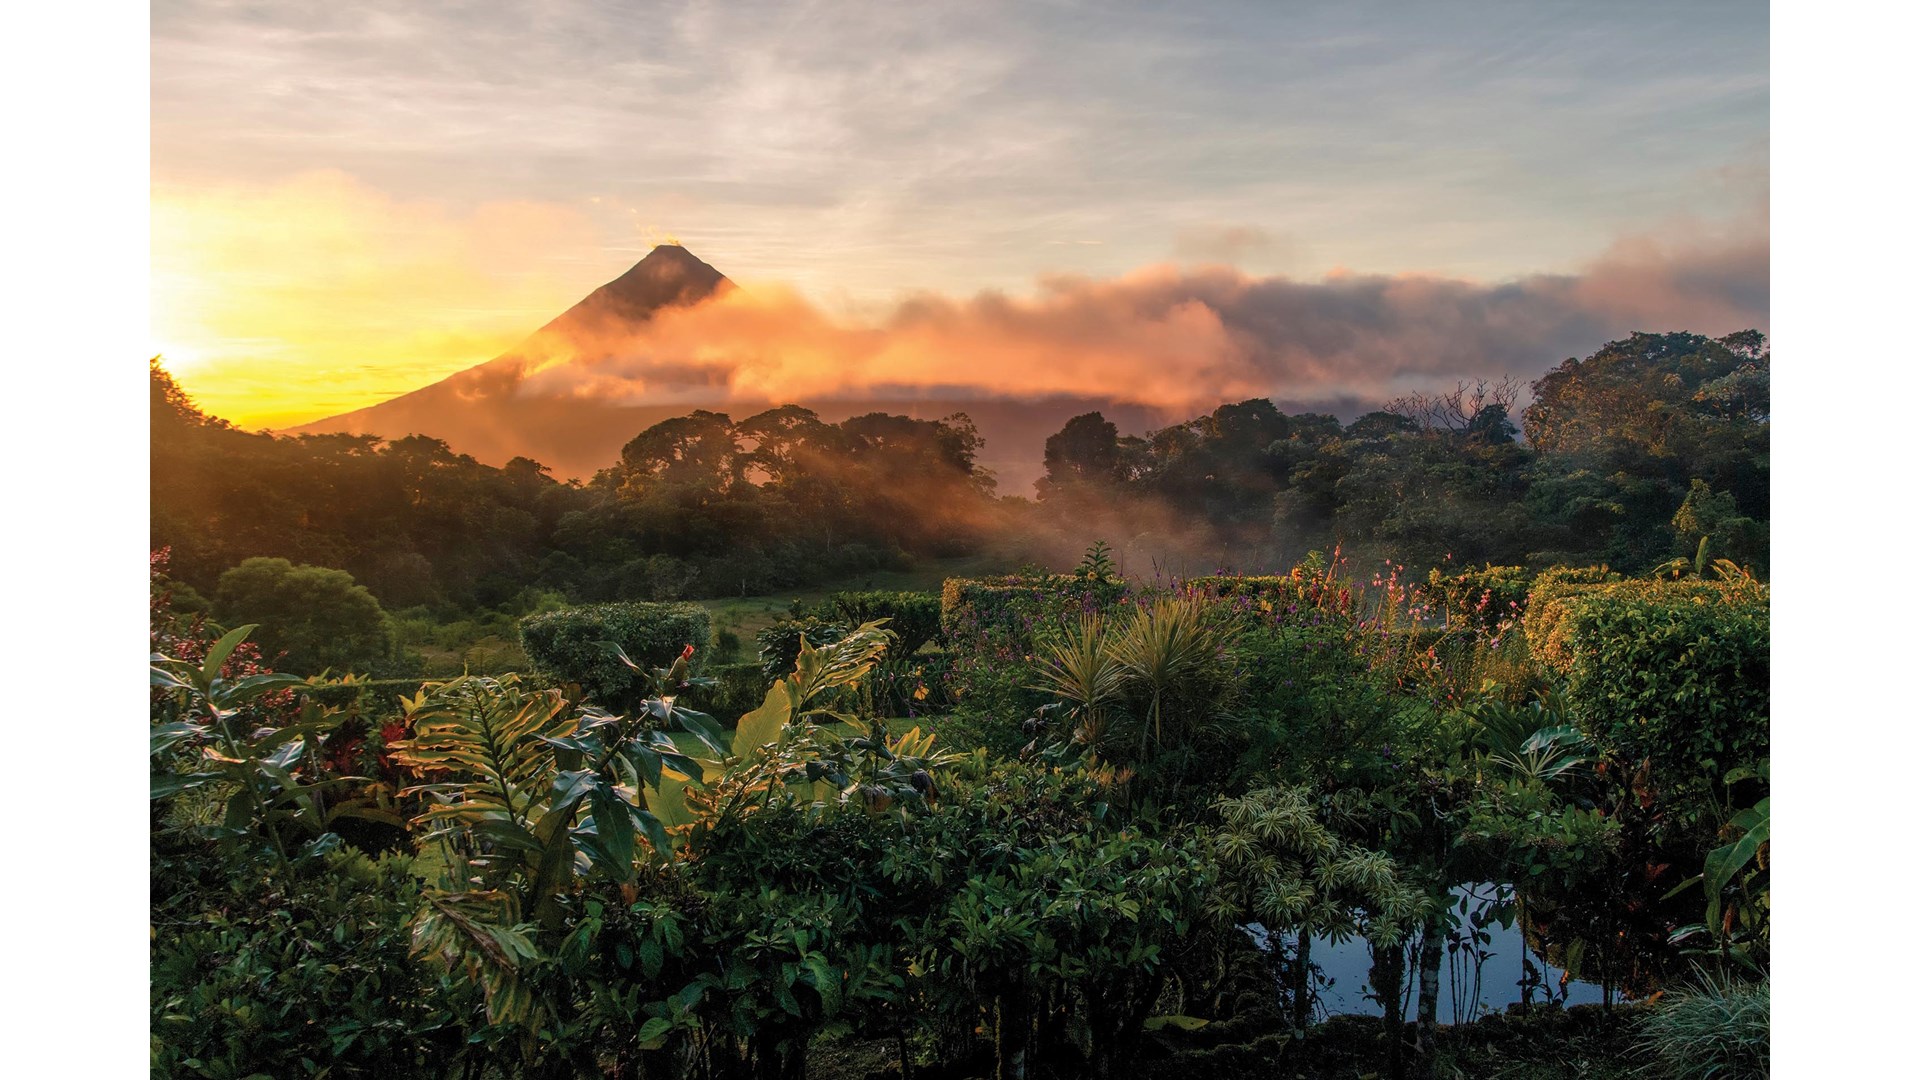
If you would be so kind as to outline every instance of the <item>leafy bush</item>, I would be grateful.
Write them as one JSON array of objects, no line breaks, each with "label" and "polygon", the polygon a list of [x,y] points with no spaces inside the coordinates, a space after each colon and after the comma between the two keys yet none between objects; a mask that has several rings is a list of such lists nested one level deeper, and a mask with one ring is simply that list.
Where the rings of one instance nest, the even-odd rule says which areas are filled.
[{"label": "leafy bush", "polygon": [[1031,644],[1035,632],[1060,623],[1078,614],[1103,612],[1130,593],[1125,581],[1086,576],[1058,574],[1054,575],[1015,575],[986,579],[950,578],[943,584],[940,619],[942,631],[953,645],[989,641],[1018,647],[1023,653]]},{"label": "leafy bush", "polygon": [[1227,610],[1262,623],[1312,625],[1333,621],[1346,622],[1354,616],[1356,598],[1351,587],[1330,574],[1308,566],[1301,566],[1284,575],[1210,575],[1187,579],[1181,583],[1181,590],[1223,603]]},{"label": "leafy bush", "polygon": [[1658,1058],[1669,1076],[1689,1080],[1759,1080],[1769,1075],[1769,980],[1746,984],[1703,976],[1700,985],[1670,990],[1642,1022],[1640,1049]]},{"label": "leafy bush", "polygon": [[643,671],[666,666],[689,645],[705,647],[712,638],[711,614],[699,604],[634,602],[603,604],[529,616],[520,623],[521,645],[536,670],[560,682],[578,684],[588,697],[608,705],[622,703],[642,688],[640,675],[624,664],[604,643],[616,643]]},{"label": "leafy bush", "polygon": [[1610,755],[1630,763],[1650,758],[1657,777],[1671,783],[1717,782],[1733,769],[1753,766],[1768,755],[1769,675],[1768,588],[1748,581],[1684,581],[1630,581],[1581,586],[1556,592],[1552,601],[1529,612],[1528,641],[1545,640],[1548,651],[1540,658],[1567,678],[1566,701],[1575,721]]},{"label": "leafy bush", "polygon": [[1524,605],[1523,627],[1532,656],[1553,667],[1561,667],[1565,655],[1564,644],[1556,635],[1560,630],[1567,600],[1590,591],[1591,586],[1621,582],[1625,578],[1603,566],[1574,568],[1552,568],[1535,577]]},{"label": "leafy bush", "polygon": [[846,624],[810,616],[781,620],[759,632],[755,637],[759,647],[759,665],[762,673],[769,681],[792,670],[801,650],[802,638],[809,645],[819,648],[841,640],[849,632]]},{"label": "leafy bush", "polygon": [[941,598],[929,593],[885,591],[852,591],[835,593],[826,602],[846,625],[855,626],[881,619],[889,620],[886,625],[897,637],[889,655],[897,659],[912,655],[939,636],[941,629]]},{"label": "leafy bush", "polygon": [[760,706],[771,681],[757,661],[709,667],[707,674],[714,684],[689,690],[686,696],[689,703],[712,716],[723,725],[730,726],[743,714]]},{"label": "leafy bush", "polygon": [[390,621],[373,595],[345,571],[292,563],[281,558],[250,558],[221,574],[214,604],[215,615],[228,626],[250,623],[263,627],[257,642],[278,669],[308,676],[326,670],[387,674],[380,666],[394,658],[395,637]]},{"label": "leafy bush", "polygon": [[263,875],[255,864],[216,858],[209,848],[197,847],[154,855],[150,1001],[153,1075],[235,1078],[264,1074],[400,1077],[445,1075],[466,1044],[466,1026],[480,1000],[476,989],[430,972],[409,958],[410,922],[421,898],[409,856],[374,858],[338,851],[295,879]]},{"label": "leafy bush", "polygon": [[1450,629],[1477,629],[1494,633],[1504,624],[1518,622],[1522,616],[1533,580],[1531,572],[1521,566],[1494,566],[1490,564],[1478,570],[1469,570],[1445,576],[1437,568],[1429,572],[1428,596],[1439,603]]}]

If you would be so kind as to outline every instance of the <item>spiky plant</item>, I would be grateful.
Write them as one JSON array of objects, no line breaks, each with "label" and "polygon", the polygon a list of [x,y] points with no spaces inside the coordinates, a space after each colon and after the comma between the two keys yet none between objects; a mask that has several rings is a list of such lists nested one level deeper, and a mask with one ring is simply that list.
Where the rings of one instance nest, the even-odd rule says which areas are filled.
[{"label": "spiky plant", "polygon": [[1099,615],[1088,613],[1056,634],[1043,638],[1038,644],[1040,656],[1030,688],[1054,695],[1071,706],[1076,720],[1076,739],[1096,750],[1105,728],[1106,710],[1124,695],[1127,673],[1110,648],[1105,622]]},{"label": "spiky plant", "polygon": [[1694,984],[1668,991],[1641,1024],[1638,1049],[1656,1060],[1668,1076],[1685,1080],[1762,1080],[1769,1075],[1769,979],[1748,983],[1702,971]]},{"label": "spiky plant", "polygon": [[1164,744],[1163,706],[1169,692],[1219,656],[1224,641],[1219,631],[1208,619],[1205,606],[1198,597],[1180,596],[1160,599],[1137,610],[1122,632],[1111,642],[1111,655],[1128,678],[1146,690],[1148,697],[1147,726],[1142,733],[1143,752],[1149,733],[1154,742]]}]

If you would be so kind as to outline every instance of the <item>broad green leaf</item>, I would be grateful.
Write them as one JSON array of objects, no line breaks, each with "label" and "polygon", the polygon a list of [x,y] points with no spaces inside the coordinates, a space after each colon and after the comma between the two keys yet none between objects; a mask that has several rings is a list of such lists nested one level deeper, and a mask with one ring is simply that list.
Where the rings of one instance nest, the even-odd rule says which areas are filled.
[{"label": "broad green leaf", "polygon": [[676,707],[673,711],[673,721],[682,730],[691,734],[718,759],[726,757],[730,751],[727,734],[714,718],[702,712]]},{"label": "broad green leaf", "polygon": [[733,744],[736,752],[743,757],[752,750],[776,741],[794,713],[792,698],[787,681],[778,679],[768,690],[760,707],[742,716],[737,726]]},{"label": "broad green leaf", "polygon": [[651,1017],[639,1030],[638,1036],[642,1050],[656,1050],[663,1046],[672,1028],[672,1023],[664,1017]]},{"label": "broad green leaf", "polygon": [[600,782],[591,789],[590,804],[596,838],[607,860],[603,869],[612,874],[616,881],[625,882],[631,878],[634,846],[634,824],[630,816],[631,805],[618,796],[609,785]]},{"label": "broad green leaf", "polygon": [[210,647],[201,668],[203,678],[208,682],[217,677],[226,661],[237,647],[259,624],[249,624],[231,630]]}]

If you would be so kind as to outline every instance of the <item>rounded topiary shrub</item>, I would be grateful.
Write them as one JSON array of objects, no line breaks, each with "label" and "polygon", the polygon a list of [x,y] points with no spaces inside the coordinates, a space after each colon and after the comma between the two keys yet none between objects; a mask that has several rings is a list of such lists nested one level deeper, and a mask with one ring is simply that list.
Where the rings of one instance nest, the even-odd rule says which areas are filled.
[{"label": "rounded topiary shrub", "polygon": [[689,644],[696,648],[695,663],[712,637],[711,615],[703,606],[693,603],[625,602],[573,608],[526,617],[520,624],[521,645],[535,671],[558,682],[578,684],[587,697],[613,707],[644,688],[644,679],[623,665],[607,643],[617,644],[637,664],[647,670],[668,666]]}]

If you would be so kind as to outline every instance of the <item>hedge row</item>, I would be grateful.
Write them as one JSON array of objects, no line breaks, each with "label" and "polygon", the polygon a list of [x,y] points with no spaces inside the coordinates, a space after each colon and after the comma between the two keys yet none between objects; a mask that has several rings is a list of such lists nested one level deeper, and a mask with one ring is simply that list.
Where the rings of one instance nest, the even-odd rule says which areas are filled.
[{"label": "hedge row", "polygon": [[886,627],[896,635],[896,641],[888,653],[895,658],[909,656],[936,640],[941,633],[942,598],[929,593],[894,591],[848,591],[832,594],[826,604],[839,621],[852,628],[882,618],[888,620]]},{"label": "hedge row", "polygon": [[1666,784],[1718,783],[1730,770],[1756,764],[1769,753],[1770,677],[1769,589],[1752,581],[1644,580],[1578,583],[1568,575],[1536,589],[1525,632],[1540,661],[1567,679],[1566,700],[1576,722],[1612,755],[1625,762],[1649,761]]},{"label": "hedge row", "polygon": [[1431,600],[1443,611],[1450,630],[1476,630],[1496,634],[1502,625],[1519,621],[1525,611],[1534,579],[1533,572],[1522,566],[1494,566],[1489,564],[1479,569],[1471,569],[1445,576],[1437,569],[1430,571],[1427,588]]},{"label": "hedge row", "polygon": [[[618,705],[630,694],[644,688],[644,682],[617,659],[605,643],[617,643],[633,661],[646,670],[669,665],[688,644],[703,650],[713,638],[710,612],[699,604],[632,602],[580,607],[526,617],[520,624],[522,646],[534,670],[559,682],[579,684],[586,696],[605,705]],[[696,650],[695,665],[701,660]]]},{"label": "hedge row", "polygon": [[941,598],[940,625],[949,642],[956,645],[983,640],[1005,643],[1022,649],[1031,644],[1035,632],[1084,612],[1105,611],[1130,595],[1126,581],[1080,575],[1057,574],[1053,575],[1018,575],[981,579],[950,578],[944,583]]},{"label": "hedge row", "polygon": [[1333,619],[1346,620],[1354,615],[1354,592],[1345,583],[1299,569],[1291,573],[1280,575],[1207,575],[1184,580],[1177,586],[1181,590],[1233,605],[1239,611],[1258,615],[1265,621],[1281,625],[1313,625]]}]

